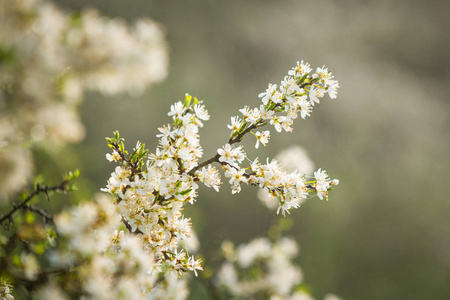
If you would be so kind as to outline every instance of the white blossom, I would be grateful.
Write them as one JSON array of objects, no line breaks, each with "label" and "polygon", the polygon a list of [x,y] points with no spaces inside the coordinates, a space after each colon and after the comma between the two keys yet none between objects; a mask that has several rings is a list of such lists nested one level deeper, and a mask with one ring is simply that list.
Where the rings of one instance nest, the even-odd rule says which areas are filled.
[{"label": "white blossom", "polygon": [[259,146],[259,142],[261,142],[265,147],[268,142],[270,137],[270,132],[268,131],[264,131],[262,132],[258,131],[254,133],[257,139],[255,147],[257,150]]}]

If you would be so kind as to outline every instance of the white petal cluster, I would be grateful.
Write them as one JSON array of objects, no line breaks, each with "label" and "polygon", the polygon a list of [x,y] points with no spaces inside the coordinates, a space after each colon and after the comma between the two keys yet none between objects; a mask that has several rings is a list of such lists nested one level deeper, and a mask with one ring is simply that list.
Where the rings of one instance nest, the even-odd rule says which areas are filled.
[{"label": "white petal cluster", "polygon": [[328,191],[332,186],[337,185],[339,184],[339,180],[335,179],[334,180],[330,180],[325,170],[323,170],[319,169],[318,171],[314,172],[314,176],[316,180],[314,185],[317,195],[321,200],[322,200],[324,196],[327,200],[328,198]]},{"label": "white petal cluster", "polygon": [[0,299],[12,300],[16,299],[11,295],[13,289],[11,284],[5,279],[4,278],[0,278]]},{"label": "white petal cluster", "polygon": [[[314,300],[314,298],[307,292],[300,288],[303,280],[303,275],[300,268],[294,264],[294,259],[298,255],[299,251],[297,244],[293,239],[282,237],[273,242],[266,238],[256,238],[246,244],[242,244],[237,247],[230,241],[224,241],[222,244],[222,250],[225,260],[219,269],[215,276],[215,285],[222,291],[234,299],[260,299],[283,300]],[[325,295],[324,300],[341,299],[332,294]]]},{"label": "white petal cluster", "polygon": [[231,146],[233,145],[227,144],[222,147],[222,149],[218,149],[217,152],[220,156],[219,158],[219,162],[229,164],[229,165],[237,167],[239,163],[243,163],[242,162],[245,158],[245,154],[242,150],[243,146],[235,147]]},{"label": "white petal cluster", "polygon": [[[121,218],[118,208],[107,196],[96,198],[96,201],[84,203],[72,209],[57,216],[55,220],[61,240],[66,241],[66,245],[61,247],[49,256],[54,268],[72,267],[71,277],[83,279],[74,281],[80,285],[78,290],[93,299],[146,299],[146,295],[151,294],[158,275],[158,266],[152,254],[145,250],[145,240],[138,235],[120,230]],[[57,282],[52,280],[45,285],[40,291],[41,296],[48,294],[64,294],[63,290],[59,288]]]},{"label": "white petal cluster", "polygon": [[271,123],[279,133],[283,130],[288,132],[292,131],[293,121],[300,115],[303,119],[310,114],[313,107],[327,92],[331,98],[335,98],[339,84],[330,71],[325,67],[319,68],[313,73],[309,63],[303,62],[298,62],[296,67],[292,68],[279,86],[270,83],[265,92],[258,95],[262,102],[259,108],[251,108],[247,106],[240,110],[242,117],[237,116],[231,117],[231,124],[227,126],[231,131],[231,136],[228,144],[217,150],[219,156],[218,160],[222,165],[231,185],[232,193],[236,193],[240,191],[242,183],[258,186],[265,192],[261,198],[270,199],[278,199],[278,206],[277,213],[287,214],[290,209],[299,207],[302,201],[314,193],[321,199],[328,197],[328,192],[338,181],[330,181],[326,178],[316,179],[316,181],[306,181],[306,175],[298,168],[289,173],[281,169],[278,163],[274,160],[261,165],[256,158],[249,167],[240,167],[245,157],[242,146],[234,147],[234,143],[240,142],[245,134],[251,132],[256,138],[255,148],[259,148],[260,143],[265,146],[269,141],[270,135],[269,130],[252,132],[253,130]]},{"label": "white petal cluster", "polygon": [[[274,157],[276,161],[278,161],[281,167],[288,172],[292,172],[297,171],[303,174],[307,177],[313,174],[314,170],[314,164],[309,157],[305,149],[299,146],[293,145],[282,151]],[[267,208],[271,209],[277,209],[279,203],[277,198],[275,198],[261,189],[258,192],[258,197]],[[300,204],[303,204],[304,199],[300,200]]]},{"label": "white petal cluster", "polygon": [[304,200],[316,194],[321,200],[325,196],[328,200],[328,192],[333,186],[338,184],[339,180],[330,180],[320,168],[316,173],[316,180],[308,181],[306,175],[295,170],[291,172],[284,171],[276,160],[268,161],[264,164],[259,163],[258,159],[255,159],[248,168],[242,168],[235,164],[231,165],[225,159],[222,166],[225,171],[225,177],[229,178],[229,182],[233,193],[240,192],[242,183],[258,186],[262,190],[260,198],[264,198],[268,202],[272,203],[272,199],[277,199],[278,204],[277,213],[281,213],[284,215],[294,208],[300,207]]},{"label": "white petal cluster", "polygon": [[[198,185],[196,181],[201,181],[207,186],[219,190],[220,178],[217,170],[210,165],[197,170],[194,174],[190,175],[188,171],[197,166],[203,151],[199,143],[198,128],[203,126],[202,121],[208,120],[209,116],[205,108],[197,98],[187,95],[184,102],[178,102],[172,105],[168,115],[172,117],[174,122],[159,129],[160,133],[156,136],[161,140],[155,153],[150,154],[143,170],[137,174],[133,174],[133,169],[129,165],[116,167],[109,180],[106,188],[101,190],[110,193],[116,197],[120,214],[130,227],[131,231],[136,233],[143,241],[145,251],[153,255],[156,262],[164,270],[168,269],[181,274],[187,271],[193,271],[196,275],[198,270],[202,270],[200,260],[196,260],[185,251],[180,249],[181,243],[192,238],[191,223],[189,218],[185,218],[182,214],[183,202],[193,203],[197,194]],[[109,158],[121,157],[113,152]],[[142,145],[138,143],[134,151],[136,152]]]},{"label": "white petal cluster", "polygon": [[[160,26],[150,19],[141,19],[131,24],[117,18],[112,19],[101,15],[94,9],[84,10],[79,13],[67,13],[51,2],[44,0],[31,1],[11,1],[0,6],[0,47],[2,54],[0,65],[0,157],[7,156],[14,157],[16,162],[23,159],[16,156],[17,147],[24,148],[22,144],[37,143],[45,147],[53,147],[80,141],[85,137],[85,130],[77,113],[77,107],[83,98],[86,91],[99,92],[107,96],[125,92],[131,94],[143,92],[145,88],[164,79],[167,74],[168,57],[166,43]],[[6,166],[4,160],[0,158],[0,168],[21,168],[22,176],[12,185],[0,178],[0,202],[22,187],[32,169],[31,163]]]},{"label": "white petal cluster", "polygon": [[268,238],[258,238],[251,241],[247,244],[240,245],[235,249],[231,242],[227,241],[224,244],[226,260],[219,270],[216,276],[216,285],[224,289],[232,296],[246,298],[253,298],[257,295],[264,295],[268,298],[273,299],[292,299],[294,288],[301,284],[303,276],[300,268],[294,265],[292,261],[298,254],[298,248],[294,240],[286,238],[282,238],[273,243]]},{"label": "white petal cluster", "polygon": [[[242,146],[233,145],[242,140],[243,135],[270,122],[288,131],[292,121],[302,109],[301,102],[308,101],[308,113],[313,104],[307,98],[307,85],[311,89],[325,86],[332,76],[325,68],[317,76],[306,74],[300,77],[307,69],[304,64],[291,77],[287,77],[279,87],[270,85],[267,91],[259,96],[263,99],[263,104],[258,108],[251,109],[247,106],[240,110],[242,117],[233,117],[228,127],[233,131],[228,143],[218,149],[215,156],[203,162],[198,161],[204,154],[199,142],[199,128],[203,127],[203,122],[209,119],[209,115],[201,101],[187,94],[184,100],[171,105],[169,115],[174,122],[158,129],[159,145],[154,153],[148,155],[142,144],[138,142],[129,158],[117,131],[114,138],[106,138],[113,152],[106,155],[107,160],[120,163],[112,174],[104,191],[112,194],[117,202],[117,208],[122,220],[130,232],[134,233],[142,243],[144,251],[154,259],[157,271],[182,274],[190,270],[196,275],[202,268],[199,260],[188,254],[181,246],[193,236],[190,219],[183,216],[182,211],[185,202],[194,203],[197,195],[198,181],[218,191],[221,183],[219,172],[210,164],[215,162],[220,163],[229,182],[233,193],[240,192],[242,183],[257,186],[272,198],[278,199],[278,213],[287,214],[290,209],[299,207],[301,202],[309,196],[316,193],[322,199],[337,181],[330,181],[319,168],[315,181],[306,181],[306,175],[296,170],[289,173],[282,169],[275,160],[262,164],[255,158],[248,167],[241,167],[247,157]],[[268,259],[267,253],[272,253],[271,261],[268,265],[275,275],[266,277],[280,295],[288,293],[294,284],[301,280],[301,273],[294,268],[290,268],[283,257],[292,257],[296,252],[295,247],[288,247],[289,243],[280,241],[278,245],[271,245],[266,239],[254,241],[257,246],[252,245],[239,251],[238,260],[243,267],[253,263],[255,259]],[[270,131],[256,131],[257,146],[269,143]],[[279,281],[278,272],[288,273],[290,280]],[[253,290],[255,285],[268,285],[262,281],[251,282],[247,289]],[[229,267],[223,272],[231,272]],[[278,117],[278,113],[286,114]],[[248,250],[258,248],[258,251]]]},{"label": "white petal cluster", "polygon": [[199,171],[195,173],[198,179],[208,187],[214,188],[218,193],[221,182],[220,174],[216,168],[210,165],[206,168],[204,167]]},{"label": "white petal cluster", "polygon": [[330,71],[326,68],[317,68],[316,72],[312,74],[312,69],[309,64],[302,61],[297,63],[296,67],[292,68],[278,87],[276,84],[269,84],[266,91],[258,95],[262,102],[261,107],[252,109],[247,106],[240,110],[243,116],[242,120],[237,117],[232,117],[231,124],[228,128],[232,129],[232,136],[237,135],[246,129],[246,125],[255,125],[255,128],[267,123],[272,124],[279,133],[283,130],[288,132],[292,131],[292,127],[293,121],[300,115],[304,119],[311,114],[312,108],[327,92],[331,99],[336,98],[339,84]]},{"label": "white petal cluster", "polygon": [[270,137],[270,132],[268,131],[262,131],[264,132],[257,131],[255,134],[255,135],[257,139],[255,147],[257,150],[259,147],[259,143],[263,144],[265,147],[268,142]]}]

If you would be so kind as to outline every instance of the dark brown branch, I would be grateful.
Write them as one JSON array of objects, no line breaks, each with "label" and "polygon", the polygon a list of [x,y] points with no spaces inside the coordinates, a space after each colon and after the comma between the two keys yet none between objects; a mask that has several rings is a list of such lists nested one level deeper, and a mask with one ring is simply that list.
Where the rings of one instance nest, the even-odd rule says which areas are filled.
[{"label": "dark brown branch", "polygon": [[[252,130],[258,128],[262,126],[262,121],[260,121],[255,124],[250,125],[250,126],[233,138],[232,136],[227,143],[231,145],[235,143],[241,142],[245,134],[249,133]],[[194,176],[196,171],[214,162],[219,162],[220,155],[216,153],[216,155],[209,159],[201,163],[189,171],[187,174],[191,176]]]},{"label": "dark brown branch", "polygon": [[132,227],[128,221],[122,217],[121,220],[122,222],[131,233],[139,234],[143,234],[143,232],[142,232],[138,229],[137,228],[133,233],[132,229]]},{"label": "dark brown branch", "polygon": [[312,86],[312,85],[318,81],[318,78],[313,78],[315,79],[311,79],[311,80],[300,85],[300,88],[303,88],[307,86],[308,85]]},{"label": "dark brown branch", "polygon": [[[250,131],[259,127],[261,127],[261,126],[258,121],[258,123],[254,124],[251,125],[242,132],[237,135],[236,137],[232,138],[229,139],[228,143],[231,145],[238,142],[241,142],[245,134],[249,133]],[[257,125],[258,124],[260,125]]]},{"label": "dark brown branch", "polygon": [[110,144],[114,146],[114,149],[119,155],[122,161],[126,163],[131,169],[131,174],[129,178],[131,180],[136,174],[140,173],[140,171],[137,165],[137,162],[134,163],[134,164],[125,156],[124,152],[121,151],[119,146],[118,143],[112,143]]},{"label": "dark brown branch", "polygon": [[219,162],[220,155],[218,154],[215,155],[215,156],[201,163],[189,171],[187,174],[191,176],[194,176],[196,171],[214,162]]},{"label": "dark brown branch", "polygon": [[24,208],[30,211],[34,212],[38,214],[47,222],[54,224],[53,215],[51,215],[45,210],[41,208],[31,205],[25,205]]},{"label": "dark brown branch", "polygon": [[36,189],[29,195],[27,197],[23,202],[18,205],[14,205],[14,208],[0,219],[0,225],[4,221],[8,219],[11,219],[13,214],[17,211],[24,208],[27,208],[27,203],[32,200],[35,196],[43,192],[45,193],[48,199],[48,192],[51,191],[65,191],[66,189],[66,185],[67,185],[69,181],[68,180],[64,180],[60,185],[56,186],[49,187],[47,186],[36,184]]}]

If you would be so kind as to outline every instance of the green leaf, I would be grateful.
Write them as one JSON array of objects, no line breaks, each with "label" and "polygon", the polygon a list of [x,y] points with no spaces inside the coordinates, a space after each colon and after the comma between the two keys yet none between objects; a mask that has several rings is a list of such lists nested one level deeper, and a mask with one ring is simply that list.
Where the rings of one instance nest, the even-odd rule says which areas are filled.
[{"label": "green leaf", "polygon": [[131,155],[130,157],[130,161],[133,162],[137,160],[136,154],[138,150],[139,149],[135,149]]},{"label": "green leaf", "polygon": [[78,186],[77,188],[76,184],[71,184],[66,187],[66,191],[73,192],[71,191],[76,191],[78,190]]},{"label": "green leaf", "polygon": [[186,190],[185,190],[179,193],[182,195],[185,195],[191,192],[192,190],[193,189],[188,189]]},{"label": "green leaf", "polygon": [[34,250],[36,254],[41,255],[45,252],[46,248],[45,244],[41,243],[39,243],[39,244],[35,246]]},{"label": "green leaf", "polygon": [[181,185],[181,181],[177,181],[175,185],[175,189],[178,189]]},{"label": "green leaf", "polygon": [[19,255],[15,254],[17,255],[14,255],[13,260],[12,260],[14,265],[19,266],[21,265],[21,261]]},{"label": "green leaf", "polygon": [[27,212],[25,217],[26,223],[31,224],[33,224],[35,221],[35,216],[32,212],[28,211]]},{"label": "green leaf", "polygon": [[80,12],[73,12],[69,14],[69,21],[71,26],[74,27],[81,27],[83,24],[83,20]]},{"label": "green leaf", "polygon": [[248,122],[244,122],[239,129],[238,132],[241,132],[245,130],[245,128],[248,124]]},{"label": "green leaf", "polygon": [[15,54],[13,50],[11,49],[4,48],[3,46],[0,46],[0,62],[10,61],[14,59]]},{"label": "green leaf", "polygon": [[187,93],[185,97],[185,101],[184,105],[185,107],[189,107],[192,99],[192,96],[188,94]]},{"label": "green leaf", "polygon": [[44,176],[43,174],[39,174],[37,175],[36,175],[33,181],[33,186],[35,186],[39,183],[44,182]]},{"label": "green leaf", "polygon": [[80,173],[78,169],[76,169],[76,170],[72,172],[73,171],[71,171],[67,173],[63,176],[64,180],[69,181],[71,181],[77,178],[78,178]]}]

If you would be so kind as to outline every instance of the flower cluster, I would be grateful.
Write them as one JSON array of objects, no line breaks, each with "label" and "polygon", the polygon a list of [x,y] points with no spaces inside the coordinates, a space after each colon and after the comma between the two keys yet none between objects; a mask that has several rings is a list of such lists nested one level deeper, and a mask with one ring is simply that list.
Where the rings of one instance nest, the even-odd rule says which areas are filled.
[{"label": "flower cluster", "polygon": [[[291,146],[278,154],[275,158],[283,169],[289,172],[295,172],[296,170],[305,175],[305,178],[313,178],[316,180],[313,181],[317,196],[321,199],[328,196],[328,191],[332,186],[336,185],[340,182],[337,180],[330,181],[325,172],[320,169],[316,172],[314,172],[314,165],[303,148],[299,146]],[[277,199],[270,193],[268,193],[263,190],[258,190],[258,198],[262,201],[264,205],[270,209],[275,209],[278,205]],[[301,205],[306,198],[300,198],[298,204]],[[311,177],[313,171],[315,176]]]},{"label": "flower cluster", "polygon": [[[48,196],[48,191],[71,191],[69,182],[78,176],[78,172],[70,173],[60,186],[46,187],[37,184],[35,191],[9,213],[0,219],[13,221],[11,215],[21,208],[28,214],[21,219],[36,237],[33,243],[22,243],[21,255],[12,263],[3,256],[1,262],[8,265],[7,273],[31,283],[31,288],[40,298],[66,297],[68,293],[91,299],[184,299],[188,293],[183,275],[203,270],[200,259],[194,257],[193,252],[197,247],[190,219],[182,215],[184,203],[195,203],[200,182],[218,192],[222,181],[219,172],[212,164],[217,163],[221,165],[234,193],[240,192],[242,183],[257,186],[272,198],[278,199],[278,213],[287,214],[291,208],[299,207],[302,200],[313,195],[328,199],[328,193],[339,181],[330,179],[322,168],[315,172],[313,180],[296,169],[289,172],[282,169],[276,160],[260,163],[258,159],[248,160],[242,146],[235,145],[248,133],[253,133],[257,139],[256,147],[267,144],[270,136],[269,131],[252,131],[269,123],[289,131],[293,118],[304,108],[297,98],[307,99],[306,90],[325,89],[332,97],[338,85],[331,74],[324,68],[311,75],[306,72],[310,66],[301,62],[281,84],[279,91],[271,85],[266,93],[261,96],[263,104],[260,108],[242,108],[243,119],[234,116],[229,127],[232,131],[229,141],[211,158],[201,161],[203,150],[200,144],[199,130],[210,117],[202,102],[186,93],[185,99],[172,105],[168,114],[174,121],[158,129],[159,144],[153,154],[139,141],[130,154],[125,148],[124,141],[116,130],[112,138],[105,138],[112,151],[106,155],[106,160],[118,164],[102,191],[112,195],[114,201],[105,196],[78,206],[53,218],[45,211],[27,204],[35,196],[42,192]],[[273,244],[267,239],[258,239],[245,246],[228,249],[228,262],[219,272],[217,283],[229,290],[230,295],[240,297],[264,294],[276,299],[309,299],[307,294],[293,291],[294,287],[300,284],[302,277],[300,269],[289,263],[298,251],[294,241],[282,238]],[[233,263],[245,271],[256,264],[259,276],[241,280]],[[9,245],[15,241],[14,233],[10,239],[0,238],[0,242],[12,253],[17,253]],[[34,212],[44,218],[44,224],[34,226]],[[319,103],[310,96],[309,106]],[[3,292],[9,293],[10,286],[4,284]],[[249,167],[241,167],[247,159]]]},{"label": "flower cluster", "polygon": [[[314,300],[307,290],[302,288],[303,275],[300,268],[293,263],[293,259],[298,255],[299,251],[297,244],[293,239],[282,237],[273,242],[266,238],[256,238],[246,244],[242,244],[237,247],[230,241],[224,241],[222,244],[222,250],[225,260],[219,269],[215,277],[215,284],[222,293],[226,294],[228,298],[237,299],[261,299],[284,300]],[[339,298],[331,294],[325,296],[324,300],[339,300]]]},{"label": "flower cluster", "polygon": [[6,200],[9,195],[19,191],[32,173],[33,165],[29,151],[24,149],[23,145],[37,144],[46,147],[81,141],[86,133],[76,110],[86,91],[97,91],[107,96],[125,92],[132,94],[140,93],[148,86],[165,78],[167,73],[167,49],[160,26],[148,18],[139,20],[132,25],[126,24],[123,20],[106,18],[93,9],[69,14],[50,2],[43,0],[17,0],[0,5],[0,167],[20,177],[12,184],[8,183],[12,180],[0,178],[0,203]]},{"label": "flower cluster", "polygon": [[300,285],[303,277],[300,268],[292,264],[292,259],[298,255],[298,248],[294,240],[287,238],[281,238],[274,243],[266,238],[256,238],[248,243],[239,246],[235,248],[233,243],[226,241],[222,244],[222,250],[225,257],[225,261],[220,268],[216,276],[216,285],[223,288],[230,296],[246,299],[255,297],[257,294],[260,298],[281,299],[297,299],[300,293],[294,291],[295,287]]},{"label": "flower cluster", "polygon": [[247,106],[240,110],[242,117],[237,116],[231,117],[231,124],[227,126],[231,131],[231,136],[228,144],[217,150],[218,160],[222,165],[225,171],[225,175],[229,180],[233,193],[239,192],[243,183],[258,186],[264,190],[265,194],[278,199],[279,205],[277,213],[281,212],[284,216],[290,209],[299,207],[302,201],[314,193],[321,199],[328,197],[328,192],[333,186],[338,184],[337,180],[330,181],[323,171],[319,170],[314,181],[307,181],[306,175],[298,170],[289,173],[283,170],[275,160],[262,164],[256,159],[247,167],[239,167],[245,157],[242,147],[234,147],[233,144],[241,141],[246,133],[252,132],[256,139],[256,149],[261,144],[266,145],[270,137],[270,131],[252,131],[270,123],[279,132],[283,130],[288,132],[292,131],[292,123],[300,115],[303,119],[310,114],[313,106],[327,93],[332,98],[336,98],[337,91],[339,84],[330,71],[326,67],[319,68],[313,73],[309,64],[302,61],[297,63],[296,67],[292,68],[279,86],[270,83],[265,92],[258,95],[262,102],[259,108],[252,109]]},{"label": "flower cluster", "polygon": [[169,269],[180,274],[184,272],[201,270],[200,261],[191,256],[184,250],[179,248],[181,242],[192,237],[191,224],[190,220],[182,215],[182,207],[185,202],[193,203],[197,194],[198,185],[196,181],[201,181],[207,186],[218,189],[220,182],[218,171],[210,166],[202,168],[192,175],[188,171],[198,166],[198,160],[202,155],[203,151],[199,143],[198,130],[209,117],[208,113],[198,99],[187,94],[184,102],[178,102],[172,106],[169,114],[173,119],[173,124],[159,128],[160,134],[156,135],[161,139],[155,154],[150,154],[144,167],[143,159],[148,153],[139,142],[130,158],[126,158],[123,143],[117,132],[115,137],[107,140],[113,150],[113,154],[106,155],[109,160],[122,163],[122,166],[118,166],[112,174],[107,186],[103,191],[113,194],[117,199],[119,211],[132,232],[136,232],[144,242],[146,252],[153,254],[156,262],[163,269]]},{"label": "flower cluster", "polygon": [[[321,199],[328,196],[328,192],[338,181],[331,181],[320,168],[314,181],[307,181],[305,175],[295,170],[289,173],[281,169],[278,163],[274,160],[261,163],[255,158],[247,168],[240,168],[246,156],[242,146],[233,145],[241,141],[244,135],[255,129],[263,126],[271,120],[275,123],[282,118],[275,115],[280,112],[301,110],[301,106],[291,100],[304,97],[306,86],[329,89],[332,85],[339,86],[330,73],[321,69],[311,75],[304,73],[310,67],[302,62],[292,71],[294,75],[283,80],[281,91],[277,92],[271,85],[262,98],[263,104],[260,109],[251,109],[247,107],[241,110],[244,116],[243,120],[233,116],[231,125],[232,133],[228,143],[218,149],[215,156],[203,162],[198,161],[204,154],[199,142],[199,128],[203,127],[203,122],[209,120],[209,115],[201,101],[187,94],[184,100],[172,105],[168,114],[174,122],[159,128],[159,145],[154,153],[149,154],[144,145],[138,142],[130,156],[125,149],[122,139],[116,131],[114,138],[107,138],[108,145],[113,151],[105,156],[109,161],[119,163],[102,191],[110,193],[115,197],[122,220],[130,231],[136,233],[143,242],[145,250],[154,257],[156,264],[163,270],[169,270],[181,274],[185,272],[201,270],[200,260],[188,255],[187,251],[181,248],[181,242],[192,236],[190,219],[183,216],[182,211],[183,204],[187,202],[193,204],[197,195],[198,181],[218,191],[221,181],[218,170],[210,165],[215,162],[221,164],[230,183],[233,193],[239,192],[243,183],[258,186],[270,196],[278,199],[279,203],[278,211],[285,215],[290,209],[299,207],[301,200],[306,198],[311,194],[317,194]],[[254,133],[259,143],[267,144],[269,136],[268,131]],[[278,92],[279,98],[272,98]]]},{"label": "flower cluster", "polygon": [[[48,296],[63,295],[75,291],[92,299],[147,299],[150,294],[155,299],[184,299],[187,294],[186,281],[170,275],[165,276],[161,272],[161,267],[154,261],[152,253],[145,250],[145,245],[140,237],[128,231],[121,230],[121,217],[117,208],[107,196],[99,196],[95,201],[82,204],[57,216],[55,221],[60,237],[59,241],[60,246],[48,254],[52,268],[66,272],[70,271],[70,282],[67,278],[62,285],[58,277],[51,277],[47,283],[39,288],[38,293],[40,299],[44,299]],[[162,295],[177,292],[185,296],[179,297],[166,298]],[[66,298],[61,296],[61,300]]]},{"label": "flower cluster", "polygon": [[14,300],[14,297],[11,295],[12,291],[12,287],[10,283],[6,280],[2,278],[0,278],[0,299],[10,300]]},{"label": "flower cluster", "polygon": [[[247,131],[261,127],[268,123],[274,126],[278,133],[282,131],[291,132],[293,121],[298,118],[299,113],[303,119],[311,114],[312,109],[315,103],[320,103],[320,99],[327,93],[332,99],[336,98],[339,84],[330,71],[326,67],[319,68],[313,73],[309,64],[302,61],[297,63],[297,66],[292,68],[278,87],[276,84],[269,84],[266,91],[258,95],[262,102],[259,108],[258,107],[251,109],[247,106],[240,110],[242,118],[235,116],[231,118],[231,124],[227,127],[232,130],[231,137],[238,137]],[[258,132],[254,134],[257,139],[256,148],[258,148],[260,142],[264,145],[267,143],[270,135],[270,131]]]}]

